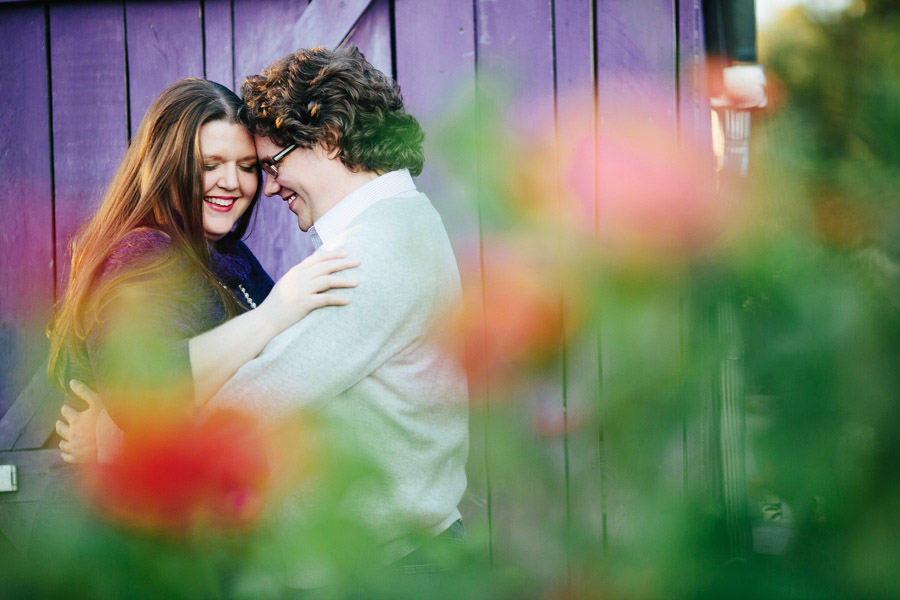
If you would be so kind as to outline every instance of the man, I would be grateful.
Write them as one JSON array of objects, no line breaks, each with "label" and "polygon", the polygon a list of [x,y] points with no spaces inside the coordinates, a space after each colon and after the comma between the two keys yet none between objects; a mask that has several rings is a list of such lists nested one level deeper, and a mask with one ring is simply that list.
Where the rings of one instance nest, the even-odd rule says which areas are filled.
[{"label": "man", "polygon": [[339,291],[350,299],[348,307],[318,309],[274,339],[257,358],[250,361],[209,401],[209,406],[236,407],[267,419],[282,420],[301,410],[314,413],[318,421],[332,424],[382,474],[383,485],[367,488],[355,505],[383,545],[388,560],[400,558],[415,549],[415,530],[429,538],[458,527],[458,505],[466,486],[464,470],[468,446],[466,385],[464,375],[454,360],[432,339],[431,330],[460,296],[459,271],[442,221],[426,196],[417,190],[411,176],[420,174],[423,165],[422,132],[416,120],[405,112],[397,84],[373,67],[354,46],[332,50],[316,48],[286,56],[244,83],[245,123],[254,135],[261,166],[267,172],[265,193],[282,197],[317,247],[342,247],[362,262],[352,275],[360,282],[356,289]]}]

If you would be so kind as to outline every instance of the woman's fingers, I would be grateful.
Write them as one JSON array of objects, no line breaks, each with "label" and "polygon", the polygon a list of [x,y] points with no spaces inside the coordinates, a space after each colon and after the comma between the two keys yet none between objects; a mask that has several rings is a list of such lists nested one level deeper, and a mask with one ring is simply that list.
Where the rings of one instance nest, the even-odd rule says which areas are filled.
[{"label": "woman's fingers", "polygon": [[321,276],[333,274],[346,269],[357,267],[360,263],[358,259],[342,258],[344,259],[336,259],[325,261],[311,267],[302,270],[302,274],[305,279],[314,279]]},{"label": "woman's fingers", "polygon": [[79,412],[70,406],[64,404],[61,409],[61,413],[64,419],[67,423],[71,425],[74,421],[78,419]]},{"label": "woman's fingers", "polygon": [[55,429],[59,436],[64,440],[68,440],[69,430],[69,426],[67,422],[62,420],[57,420],[56,422]]},{"label": "woman's fingers", "polygon": [[333,272],[359,265],[359,259],[351,257],[344,249],[337,251],[333,251],[317,252],[292,268],[308,273],[316,273]]},{"label": "woman's fingers", "polygon": [[309,256],[298,264],[298,266],[303,266],[310,267],[332,259],[348,257],[349,253],[343,249],[328,249],[326,250],[320,250]]},{"label": "woman's fingers", "polygon": [[69,386],[72,392],[87,403],[90,409],[95,409],[102,405],[99,395],[92,389],[82,382],[74,379],[69,381]]},{"label": "woman's fingers", "polygon": [[345,297],[332,294],[318,294],[314,296],[313,295],[311,303],[312,305],[311,309],[321,308],[327,306],[341,306],[349,304],[350,299]]},{"label": "woman's fingers", "polygon": [[350,268],[358,267],[360,264],[360,260],[356,258],[341,258],[326,261],[317,266],[314,270],[318,271],[322,274],[331,274]]},{"label": "woman's fingers", "polygon": [[342,277],[334,275],[324,275],[326,276],[321,276],[311,281],[312,291],[317,294],[330,289],[343,288],[350,288],[358,286],[358,281],[354,279]]}]

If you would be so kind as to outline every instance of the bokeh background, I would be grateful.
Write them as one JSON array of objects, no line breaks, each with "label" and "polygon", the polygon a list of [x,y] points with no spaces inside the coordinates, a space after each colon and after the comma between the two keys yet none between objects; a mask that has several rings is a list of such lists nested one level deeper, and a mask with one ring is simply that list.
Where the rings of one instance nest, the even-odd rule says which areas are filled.
[{"label": "bokeh background", "polygon": [[[354,453],[321,456],[314,424],[300,417],[305,443],[280,446],[289,466],[281,485],[329,472],[314,511],[293,524],[275,520],[279,483],[249,478],[267,504],[249,520],[213,519],[222,507],[196,495],[198,480],[136,470],[96,485],[126,487],[160,476],[186,516],[174,524],[153,519],[166,504],[149,487],[138,506],[106,504],[117,519],[41,517],[39,504],[57,473],[52,428],[60,400],[49,393],[40,366],[47,350],[43,330],[66,275],[66,242],[95,205],[150,100],[181,76],[205,76],[239,89],[242,78],[296,48],[349,40],[400,83],[407,104],[426,129],[426,169],[418,182],[444,217],[463,276],[466,307],[446,319],[446,336],[467,367],[471,396],[469,488],[461,506],[470,541],[447,561],[454,567],[437,595],[472,598],[892,598],[900,594],[900,492],[898,276],[897,142],[900,131],[900,5],[885,0],[758,2],[760,62],[767,68],[768,106],[752,113],[746,174],[730,168],[727,114],[711,110],[708,80],[721,65],[706,61],[702,3],[672,0],[630,2],[557,0],[206,1],[0,4],[0,187],[4,218],[0,225],[0,463],[18,466],[18,492],[0,492],[0,583],[15,597],[278,597],[276,545],[338,574],[336,596],[364,588],[371,597],[421,597],[421,591],[364,566],[374,543],[363,525],[334,509],[358,480],[378,476]],[[265,200],[248,243],[275,277],[312,250],[277,199]],[[220,432],[191,430],[148,439],[144,451],[179,463],[200,455],[199,473],[221,468]],[[224,431],[242,430],[223,461],[239,473],[253,473],[262,441],[231,421]]]}]

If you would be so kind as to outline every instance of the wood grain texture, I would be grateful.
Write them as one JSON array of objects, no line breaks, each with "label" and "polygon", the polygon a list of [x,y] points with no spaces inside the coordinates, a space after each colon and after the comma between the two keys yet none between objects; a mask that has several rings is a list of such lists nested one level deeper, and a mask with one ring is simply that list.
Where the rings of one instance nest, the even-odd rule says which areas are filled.
[{"label": "wood grain texture", "polygon": [[233,65],[233,48],[231,0],[205,0],[203,3],[205,52],[205,78],[236,90]]},{"label": "wood grain texture", "polygon": [[678,66],[679,78],[678,87],[679,129],[680,141],[708,154],[711,163],[713,159],[711,144],[710,102],[707,87],[707,74],[702,7],[700,0],[679,2],[679,31],[678,48],[679,62]]},{"label": "wood grain texture", "polygon": [[[295,21],[290,31],[289,42],[290,48],[283,53],[292,52],[298,49],[321,45],[333,48],[341,43],[370,5],[373,0],[342,0],[338,2],[323,0],[313,0],[301,19]],[[375,4],[388,4],[382,0],[376,0]]]},{"label": "wood grain texture", "polygon": [[486,77],[495,78],[509,86],[512,97],[520,100],[552,98],[553,84],[553,56],[550,0],[529,0],[525,1],[501,0],[478,0],[476,4],[478,35],[478,62],[480,77],[486,81]]},{"label": "wood grain texture", "polygon": [[199,1],[136,2],[132,1],[125,4],[125,15],[127,26],[128,69],[130,85],[130,103],[131,131],[134,136],[147,109],[155,98],[169,85],[185,77],[203,77],[203,55]]},{"label": "wood grain texture", "polygon": [[360,50],[371,64],[388,76],[393,78],[392,65],[391,29],[389,0],[374,0],[355,24],[349,37],[348,41],[358,46]]},{"label": "wood grain texture", "polygon": [[[285,0],[262,3],[245,0],[234,0],[235,71],[239,88],[246,75],[258,73],[262,68],[294,49],[284,41],[289,38],[294,24],[302,17],[307,3]],[[263,196],[259,201],[251,231],[247,240],[248,245],[272,277],[277,279],[292,266],[310,254],[313,248],[307,236],[298,229],[296,217],[289,210],[280,197],[271,198]]]},{"label": "wood grain texture", "polygon": [[[600,398],[600,379],[597,340],[599,333],[592,324],[577,328],[566,340],[564,381],[566,392],[563,414],[557,415],[564,438],[564,459],[566,463],[566,501],[568,505],[567,527],[595,543],[602,539],[602,518],[603,514],[599,438],[593,415]],[[560,155],[560,181],[566,181],[571,162],[581,152],[596,151],[596,127],[594,109],[594,82],[593,61],[594,39],[591,5],[577,0],[556,0],[554,4],[557,120],[557,137]],[[594,193],[592,212],[586,213],[584,205],[565,193],[561,197],[561,212],[574,219],[596,221],[596,185],[589,185]],[[578,176],[589,182],[595,182],[595,161],[581,161]],[[564,307],[579,299],[565,297]],[[563,320],[574,317],[564,308]]]},{"label": "wood grain texture", "polygon": [[53,205],[51,185],[50,146],[44,8],[25,4],[0,6],[0,89],[4,90],[0,114],[0,207],[4,215],[0,222],[0,417],[4,414],[28,383],[47,351],[43,330],[50,315],[53,301]]},{"label": "wood grain texture", "polygon": [[17,471],[18,491],[0,494],[0,505],[12,503],[32,502],[41,499],[49,482],[49,476],[55,468],[65,464],[62,460],[58,449],[47,449],[43,450],[35,450],[0,452],[0,464],[7,465],[16,465]]},{"label": "wood grain texture", "polygon": [[[541,565],[534,576],[548,581],[565,570],[565,555],[560,534],[565,526],[565,477],[562,458],[562,445],[558,439],[545,443],[538,439],[533,420],[547,410],[558,412],[562,404],[562,377],[557,364],[555,376],[524,394],[506,398],[509,392],[488,392],[488,406],[486,460],[490,486],[492,559],[498,567],[518,564]],[[498,117],[517,133],[527,135],[548,130],[552,141],[555,85],[552,3],[546,0],[514,1],[477,1],[476,8],[479,95],[488,88],[498,86],[508,102],[499,108]],[[500,275],[507,265],[495,262],[494,253],[484,253],[483,258],[485,297],[500,298]],[[503,308],[494,302],[485,306],[485,321],[490,323],[499,319]],[[486,377],[489,390],[503,390],[500,376],[489,369]],[[510,177],[524,176],[524,161],[513,160]],[[553,165],[556,148],[550,147],[546,159]],[[495,200],[482,190],[481,201],[487,203]],[[487,234],[482,230],[482,240],[488,244]],[[515,156],[518,149],[507,148]]]},{"label": "wood grain texture", "polygon": [[[616,0],[597,0],[597,49],[598,95],[602,113],[608,113],[612,107],[633,106],[637,103],[653,103],[658,106],[675,132],[676,112],[675,41],[674,0],[649,0],[645,2],[620,2]],[[603,120],[613,115],[601,114]]]},{"label": "wood grain texture", "polygon": [[[614,0],[598,0],[596,22],[598,110],[598,141],[603,144],[608,124],[621,124],[624,118],[660,127],[659,134],[675,140],[678,134],[676,40],[675,6],[673,0],[653,0],[643,3],[618,2]],[[648,425],[644,427],[634,419],[621,418],[603,431],[603,476],[605,480],[604,535],[608,537],[610,549],[634,537],[652,511],[650,501],[660,499],[663,489],[681,491],[682,468],[681,439],[656,439],[673,432]],[[655,374],[654,361],[658,361],[660,370],[678,362],[680,351],[680,297],[671,293],[665,297],[654,298],[648,308],[658,317],[658,325],[653,338],[636,341],[635,332],[624,331],[622,325],[610,318],[600,320],[603,386],[613,389],[617,384],[621,366],[639,359],[648,371]],[[654,349],[653,356],[627,356],[621,340],[629,340],[624,346],[637,344]]]},{"label": "wood grain texture", "polygon": [[[4,450],[40,447],[53,431],[62,403],[62,395],[51,386],[47,376],[47,361],[44,357],[28,384],[0,420],[0,451]],[[31,432],[27,435],[23,435],[27,430]],[[44,425],[37,425],[38,421]]]},{"label": "wood grain texture", "polygon": [[[476,179],[477,159],[475,153],[462,151],[442,142],[442,133],[448,126],[448,114],[465,124],[475,120],[475,41],[474,12],[472,3],[454,2],[425,3],[414,0],[395,0],[395,36],[397,75],[407,110],[418,119],[425,132],[425,164],[423,173],[415,180],[418,188],[426,194],[441,215],[458,258],[477,250],[479,238]],[[484,418],[478,405],[470,411],[469,456],[467,467],[468,486],[460,507],[465,525],[473,540],[484,540],[482,547],[486,556],[490,550],[487,542],[488,518],[488,494],[485,453]],[[482,293],[479,286],[464,288],[466,297],[480,299]],[[471,390],[482,385],[470,381]]]},{"label": "wood grain texture", "polygon": [[69,244],[75,232],[94,211],[123,156],[127,143],[124,25],[122,5],[98,3],[73,5],[50,5],[50,14],[54,158],[56,191],[55,211],[59,289],[63,289],[67,281],[70,258]]},{"label": "wood grain texture", "polygon": [[0,535],[6,536],[18,551],[24,553],[27,547],[40,503],[53,478],[53,470],[64,464],[57,449],[0,452],[0,465],[15,465],[17,469],[18,490],[14,492],[0,493]]},{"label": "wood grain texture", "polygon": [[[678,108],[679,140],[681,145],[699,152],[708,157],[710,170],[714,168],[714,156],[712,150],[711,121],[711,110],[707,86],[706,61],[702,4],[701,0],[681,1],[679,8],[679,65]],[[704,463],[703,446],[708,434],[703,425],[703,413],[686,416],[682,444],[682,480],[685,493],[695,497],[703,492],[702,485],[707,467]],[[703,405],[705,410],[711,408],[711,399],[697,398],[697,402]],[[690,336],[704,335],[702,331],[695,328],[696,324],[690,323]]]},{"label": "wood grain texture", "polygon": [[475,51],[473,6],[466,3],[444,3],[434,6],[412,0],[397,0],[395,4],[395,21],[397,77],[407,110],[417,118],[425,131],[425,164],[423,172],[417,179],[417,184],[428,196],[441,214],[457,253],[477,243],[479,233],[474,200],[476,196],[475,179],[477,164],[474,153],[461,151],[441,143],[441,134],[448,126],[448,116],[468,124],[475,120]]},{"label": "wood grain texture", "polygon": [[6,537],[15,549],[22,554],[26,552],[34,521],[39,506],[39,502],[26,502],[4,503],[0,502],[0,534]]},{"label": "wood grain texture", "polygon": [[296,50],[290,38],[290,34],[295,23],[303,16],[308,4],[305,0],[273,0],[263,3],[256,2],[252,0],[233,0],[234,26],[235,77],[238,90],[246,76],[260,72],[266,66],[285,55]]}]

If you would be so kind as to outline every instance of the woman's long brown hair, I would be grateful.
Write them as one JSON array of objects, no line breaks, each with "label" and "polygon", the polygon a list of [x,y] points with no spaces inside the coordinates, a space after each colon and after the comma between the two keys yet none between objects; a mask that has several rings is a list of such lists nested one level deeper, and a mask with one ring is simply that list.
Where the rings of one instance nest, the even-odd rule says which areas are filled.
[{"label": "woman's long brown hair", "polygon": [[[175,83],[163,92],[148,110],[98,209],[73,240],[71,269],[68,287],[48,328],[50,340],[49,377],[56,386],[66,391],[66,355],[79,356],[77,350],[97,324],[101,308],[119,286],[139,278],[170,275],[175,262],[186,259],[220,296],[229,317],[243,310],[230,292],[221,286],[211,271],[202,220],[202,156],[199,141],[200,128],[205,123],[221,120],[236,124],[243,104],[232,91],[216,83],[196,78],[188,78]],[[158,258],[140,262],[139,267],[101,278],[105,261],[128,233],[143,226],[165,233],[171,241],[170,251]],[[250,205],[226,239],[240,238],[245,233],[262,186],[259,172],[257,190]]]}]

